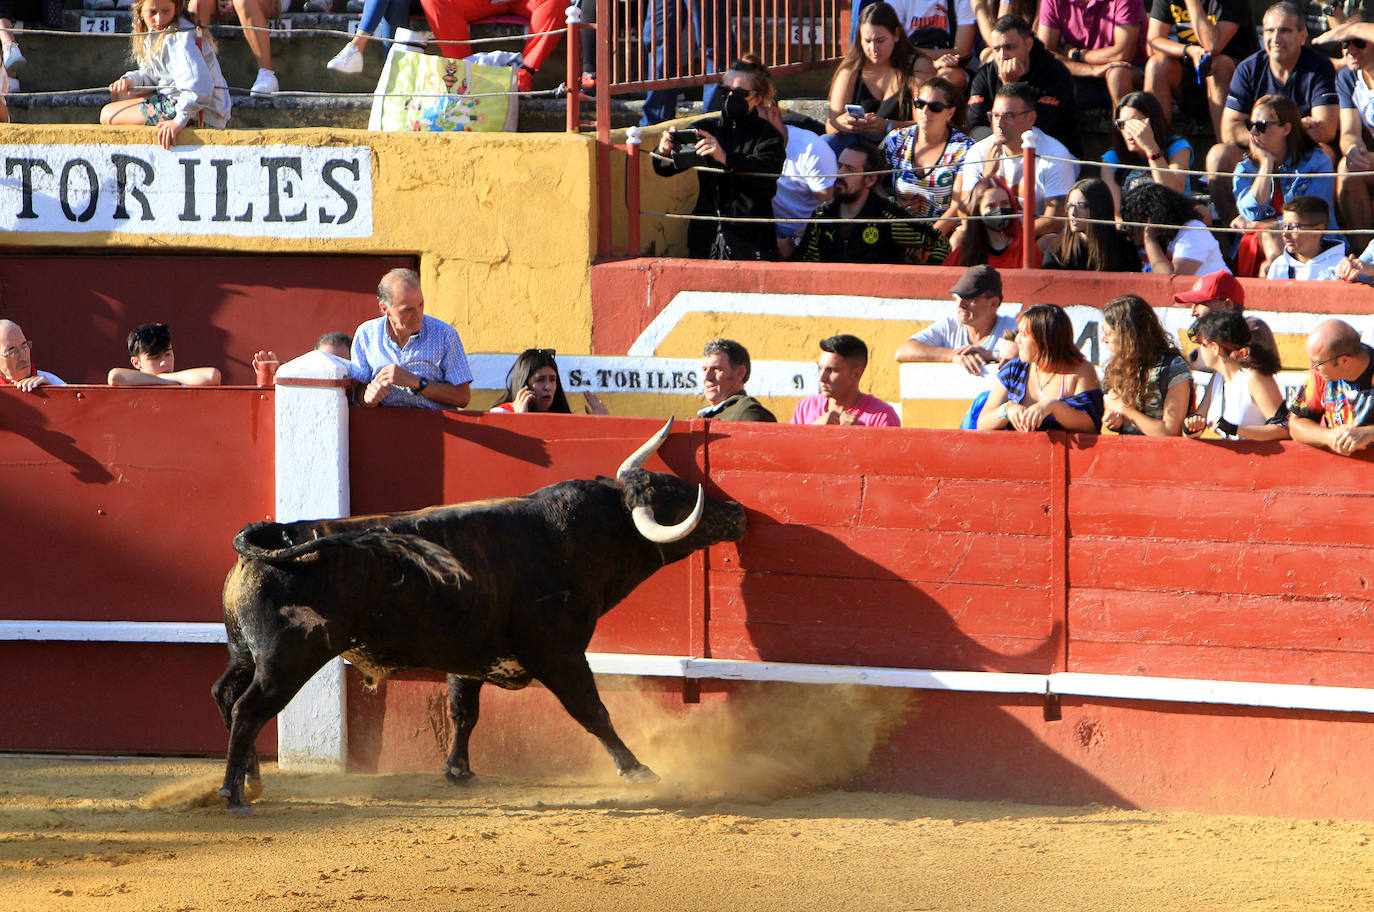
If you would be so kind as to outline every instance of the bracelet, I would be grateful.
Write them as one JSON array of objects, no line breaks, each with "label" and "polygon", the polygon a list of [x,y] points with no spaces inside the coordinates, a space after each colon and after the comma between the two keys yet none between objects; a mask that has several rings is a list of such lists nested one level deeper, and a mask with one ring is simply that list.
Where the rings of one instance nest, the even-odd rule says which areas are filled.
[{"label": "bracelet", "polygon": [[1004,403],[998,408],[997,415],[1000,420],[1008,420],[1008,403]]},{"label": "bracelet", "polygon": [[1149,161],[1156,161],[1162,159],[1164,156],[1162,152],[1156,151],[1157,152],[1148,155],[1147,157]]}]

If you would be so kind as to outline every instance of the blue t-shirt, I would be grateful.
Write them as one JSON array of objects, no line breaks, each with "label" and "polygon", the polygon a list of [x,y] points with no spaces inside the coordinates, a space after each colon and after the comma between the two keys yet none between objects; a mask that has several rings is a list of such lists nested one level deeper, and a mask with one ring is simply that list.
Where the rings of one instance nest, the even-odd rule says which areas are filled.
[{"label": "blue t-shirt", "polygon": [[[1112,168],[1111,173],[1113,178],[1121,188],[1123,195],[1141,182],[1151,179],[1151,171],[1147,167],[1139,170],[1132,168]],[[1166,169],[1177,152],[1186,149],[1190,154],[1182,165],[1183,170],[1192,169],[1192,150],[1188,141],[1178,136],[1174,136],[1169,139],[1164,153]],[[1112,148],[1103,153],[1101,161],[1106,165],[1114,166],[1122,163],[1116,149]],[[1139,164],[1149,164],[1143,161]]]},{"label": "blue t-shirt", "polygon": [[1365,84],[1358,71],[1343,67],[1337,72],[1336,87],[1340,108],[1344,110],[1355,110],[1366,128],[1374,127],[1374,91]]},{"label": "blue t-shirt", "polygon": [[1267,54],[1261,51],[1241,61],[1237,67],[1229,89],[1226,107],[1248,116],[1258,98],[1268,94],[1284,94],[1297,104],[1302,116],[1308,116],[1313,108],[1338,105],[1335,70],[1331,60],[1308,46],[1304,46],[1292,73],[1286,82],[1279,84],[1271,71]]}]

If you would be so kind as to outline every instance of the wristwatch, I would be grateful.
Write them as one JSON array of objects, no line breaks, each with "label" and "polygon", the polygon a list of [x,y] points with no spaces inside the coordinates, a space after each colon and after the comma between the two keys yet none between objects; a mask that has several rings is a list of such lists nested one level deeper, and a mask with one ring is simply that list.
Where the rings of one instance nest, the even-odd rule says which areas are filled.
[{"label": "wristwatch", "polygon": [[1071,61],[1078,62],[1082,55],[1082,50],[1076,47],[1070,49],[1066,56]]},{"label": "wristwatch", "polygon": [[430,382],[424,377],[419,377],[417,384],[411,391],[414,395],[421,395]]}]

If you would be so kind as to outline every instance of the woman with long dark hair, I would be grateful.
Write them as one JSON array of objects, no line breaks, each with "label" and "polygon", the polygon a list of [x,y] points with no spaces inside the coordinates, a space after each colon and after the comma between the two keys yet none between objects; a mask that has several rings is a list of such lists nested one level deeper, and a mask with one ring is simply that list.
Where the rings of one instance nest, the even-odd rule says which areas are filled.
[{"label": "woman with long dark hair", "polygon": [[1109,185],[1099,179],[1083,179],[1076,184],[1067,197],[1067,218],[1065,229],[1044,256],[1043,268],[1119,272],[1139,272],[1141,265],[1139,251],[1114,223],[1114,207]]},{"label": "woman with long dark hair", "polygon": [[1022,235],[1023,226],[1018,201],[1000,177],[986,177],[979,181],[970,196],[969,206],[975,215],[964,222],[951,238],[952,250],[942,263],[947,266],[991,265],[999,269],[1023,268]]},{"label": "woman with long dark hair", "polygon": [[[922,85],[914,102],[916,121],[914,125],[892,131],[883,141],[881,147],[889,166],[894,170],[893,183],[895,198],[913,217],[942,216],[951,206],[954,184],[966,153],[973,141],[957,128],[964,100],[962,91],[945,79],[936,76]],[[954,227],[952,220],[948,230]]]},{"label": "woman with long dark hair", "polygon": [[1018,357],[1002,365],[998,375],[998,383],[991,391],[978,419],[978,429],[1011,429],[1027,431],[1060,429],[1093,433],[1100,432],[1103,414],[1103,396],[1095,368],[1076,347],[1070,319],[1062,308],[1053,304],[1036,304],[1019,316],[1016,339]]},{"label": "woman with long dark hair", "polygon": [[1103,309],[1101,343],[1112,355],[1104,371],[1104,426],[1124,435],[1180,436],[1192,404],[1192,375],[1176,344],[1163,328],[1154,311],[1144,299],[1136,295],[1124,295],[1109,302]]},{"label": "woman with long dark hair", "polygon": [[1161,275],[1204,275],[1220,271],[1230,272],[1216,239],[1202,222],[1196,218],[1192,201],[1162,184],[1143,182],[1127,193],[1122,200],[1122,219],[1126,222],[1146,223],[1151,227],[1130,229],[1135,243],[1140,247],[1152,272]]},{"label": "woman with long dark hair", "polygon": [[[900,17],[891,5],[880,0],[862,8],[859,18],[858,37],[840,62],[830,84],[826,139],[837,154],[858,139],[867,139],[878,145],[889,131],[912,124],[912,96],[909,85],[915,51]],[[852,113],[856,105],[862,114]]]},{"label": "woman with long dark hair", "polygon": [[[1113,198],[1114,210],[1119,210],[1122,195],[1141,182],[1153,180],[1182,194],[1187,190],[1188,176],[1183,172],[1192,167],[1192,148],[1186,140],[1174,134],[1162,105],[1154,95],[1147,92],[1133,92],[1122,98],[1114,113],[1112,147],[1102,155],[1103,175]],[[1136,168],[1115,167],[1133,164]]]},{"label": "woman with long dark hair", "polygon": [[1274,376],[1280,368],[1279,356],[1273,350],[1252,344],[1251,331],[1244,317],[1236,311],[1213,310],[1199,317],[1189,335],[1199,347],[1201,365],[1215,373],[1197,415],[1189,416],[1184,425],[1190,436],[1196,436],[1210,426],[1221,436],[1229,439],[1276,440],[1289,439],[1287,407]]},{"label": "woman with long dark hair", "polygon": [[[490,411],[522,413],[545,412],[568,414],[572,412],[562,385],[559,370],[552,349],[532,349],[524,350],[516,359],[508,373],[506,391]],[[595,394],[584,393],[588,413],[607,414],[607,409]]]}]

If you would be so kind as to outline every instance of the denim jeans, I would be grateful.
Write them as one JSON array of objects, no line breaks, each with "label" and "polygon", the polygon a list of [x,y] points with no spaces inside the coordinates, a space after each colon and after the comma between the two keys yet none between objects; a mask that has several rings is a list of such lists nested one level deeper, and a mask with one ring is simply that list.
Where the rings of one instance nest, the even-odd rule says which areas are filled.
[{"label": "denim jeans", "polygon": [[[701,48],[705,63],[704,72],[708,74],[724,71],[733,60],[734,49],[733,32],[723,0],[651,0],[643,30],[643,43],[652,47],[649,78],[668,78],[678,75],[678,37],[681,27],[679,16],[684,4],[690,16],[692,37]],[[675,88],[650,91],[645,101],[640,125],[646,126],[672,119],[675,115],[680,90]],[[718,85],[713,83],[703,86],[702,112],[717,110],[723,102],[723,96],[718,97]]]}]

